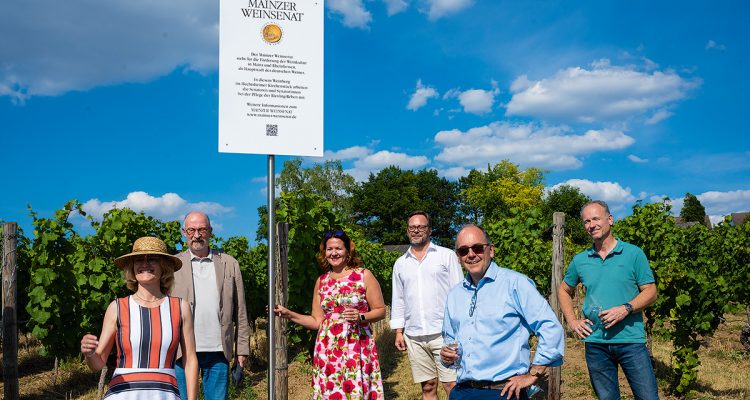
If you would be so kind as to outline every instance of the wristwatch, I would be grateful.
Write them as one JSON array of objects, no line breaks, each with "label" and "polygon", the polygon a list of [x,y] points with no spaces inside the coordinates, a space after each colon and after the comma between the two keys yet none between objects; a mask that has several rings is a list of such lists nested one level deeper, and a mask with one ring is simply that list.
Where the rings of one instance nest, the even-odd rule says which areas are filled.
[{"label": "wristwatch", "polygon": [[623,306],[625,306],[628,313],[628,315],[632,314],[633,310],[633,306],[629,303],[624,303]]},{"label": "wristwatch", "polygon": [[366,322],[366,321],[364,313],[360,313],[359,316],[359,321],[362,323]]},{"label": "wristwatch", "polygon": [[545,371],[543,370],[538,370],[530,369],[529,371],[529,375],[530,375],[537,378],[543,378],[545,375]]}]

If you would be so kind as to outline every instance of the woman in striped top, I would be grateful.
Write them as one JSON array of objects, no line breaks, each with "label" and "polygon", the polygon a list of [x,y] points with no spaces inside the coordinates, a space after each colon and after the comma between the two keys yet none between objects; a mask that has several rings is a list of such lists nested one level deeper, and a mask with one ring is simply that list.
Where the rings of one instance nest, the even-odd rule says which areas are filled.
[{"label": "woman in striped top", "polygon": [[132,252],[115,260],[115,265],[123,270],[127,286],[135,294],[112,301],[105,314],[102,330],[99,338],[91,334],[85,335],[81,342],[81,350],[90,368],[95,371],[101,370],[105,365],[113,346],[117,348],[116,368],[104,399],[113,400],[144,399],[167,400],[180,399],[174,369],[177,346],[181,346],[187,382],[188,400],[197,399],[198,383],[198,371],[191,309],[185,301],[179,298],[166,296],[174,282],[174,272],[182,267],[179,259],[167,253],[166,245],[159,238],[143,237],[135,241]]}]

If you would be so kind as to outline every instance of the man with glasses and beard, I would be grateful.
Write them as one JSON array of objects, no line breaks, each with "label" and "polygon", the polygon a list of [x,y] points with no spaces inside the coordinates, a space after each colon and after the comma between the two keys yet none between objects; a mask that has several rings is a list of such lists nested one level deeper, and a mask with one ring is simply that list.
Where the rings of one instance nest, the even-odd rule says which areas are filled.
[{"label": "man with glasses and beard", "polygon": [[[467,274],[463,282],[450,291],[447,299],[443,326],[446,343],[457,343],[457,347],[443,347],[440,353],[442,362],[447,365],[455,364],[458,368],[457,386],[450,393],[449,400],[472,399],[490,399],[497,400],[516,399],[523,400],[528,399],[527,389],[545,375],[548,367],[560,366],[563,360],[564,344],[564,331],[555,314],[545,299],[538,292],[533,281],[524,275],[499,266],[493,262],[494,248],[486,231],[477,225],[466,225],[459,231],[456,241],[456,253]],[[529,337],[533,332],[538,339],[533,361],[530,357]]]},{"label": "man with glasses and beard", "polygon": [[456,256],[450,249],[436,245],[430,241],[431,227],[428,215],[422,211],[414,211],[407,219],[407,235],[411,244],[406,253],[395,262],[392,274],[392,297],[390,327],[395,330],[395,346],[400,351],[408,351],[414,382],[420,382],[422,389],[422,400],[437,400],[438,379],[442,384],[448,394],[455,384],[456,376],[455,370],[444,366],[436,360],[443,345],[441,332],[446,299],[448,291],[462,280],[462,274],[459,262]]},{"label": "man with glasses and beard", "polygon": [[[236,367],[235,377],[241,377],[241,371],[249,354],[249,328],[245,303],[244,287],[239,265],[236,259],[227,254],[210,248],[208,243],[213,231],[209,219],[205,212],[189,212],[185,217],[182,231],[187,240],[187,249],[177,255],[184,267],[175,272],[172,295],[186,300],[193,310],[196,348],[199,369],[202,376],[204,399],[227,400],[230,362]],[[184,371],[180,354],[177,355],[176,372],[181,398],[187,398]]]}]

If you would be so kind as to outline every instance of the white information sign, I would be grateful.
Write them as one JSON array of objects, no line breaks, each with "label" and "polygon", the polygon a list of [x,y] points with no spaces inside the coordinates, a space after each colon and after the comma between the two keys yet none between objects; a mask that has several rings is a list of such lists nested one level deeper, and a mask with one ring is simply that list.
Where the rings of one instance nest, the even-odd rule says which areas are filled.
[{"label": "white information sign", "polygon": [[219,111],[219,152],[310,156],[323,156],[323,33],[324,10],[323,0],[220,0]]}]

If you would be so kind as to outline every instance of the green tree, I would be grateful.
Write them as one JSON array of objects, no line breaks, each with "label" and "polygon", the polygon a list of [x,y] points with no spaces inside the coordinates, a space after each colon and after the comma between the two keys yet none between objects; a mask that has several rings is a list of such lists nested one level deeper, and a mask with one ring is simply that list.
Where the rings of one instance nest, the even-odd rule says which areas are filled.
[{"label": "green tree", "polygon": [[684,222],[697,222],[701,224],[705,224],[706,211],[704,207],[701,203],[697,198],[697,197],[690,193],[686,193],[683,206],[680,212],[680,216]]},{"label": "green tree", "polygon": [[487,220],[484,225],[495,247],[495,260],[498,265],[523,273],[535,282],[540,293],[548,297],[551,292],[550,282],[552,245],[549,239],[545,240],[545,231],[551,222],[545,219],[542,212],[537,207],[525,211],[511,210],[509,216],[492,220]]},{"label": "green tree", "polygon": [[64,357],[75,353],[76,344],[80,339],[79,332],[80,314],[78,313],[77,278],[74,273],[73,267],[75,250],[82,240],[75,232],[69,218],[71,213],[75,211],[84,214],[78,201],[70,201],[61,209],[56,211],[53,218],[39,218],[35,212],[31,211],[34,229],[34,238],[29,251],[31,262],[29,292],[29,300],[26,309],[30,316],[28,324],[34,337],[42,343],[41,354]]},{"label": "green tree", "polygon": [[584,228],[580,216],[580,212],[583,205],[592,200],[589,197],[580,192],[579,188],[568,185],[562,185],[553,189],[546,194],[544,198],[542,207],[545,220],[551,223],[553,212],[563,212],[566,214],[565,223],[565,235],[571,239],[575,244],[582,245],[590,244],[591,240]]},{"label": "green tree", "polygon": [[[352,194],[358,187],[353,177],[345,172],[339,160],[331,160],[315,164],[309,168],[302,167],[302,158],[295,158],[284,162],[282,170],[275,183],[282,193],[296,193],[296,196],[304,196],[310,194],[317,195],[331,204],[331,209],[340,221],[347,223],[352,222],[353,209],[352,204]],[[268,236],[268,209],[267,204],[257,207],[258,219],[258,225],[256,229],[256,241],[260,243],[266,241]],[[274,207],[278,209],[281,205],[279,198],[276,198]]]},{"label": "green tree", "polygon": [[406,218],[411,211],[422,210],[430,215],[433,232],[433,240],[442,245],[451,245],[456,230],[459,204],[458,188],[457,184],[439,176],[435,170],[406,171],[394,166],[382,170],[376,175],[370,174],[368,181],[362,183],[353,195],[353,204],[355,211],[355,222],[364,227],[366,239],[383,244],[400,244],[406,242]]},{"label": "green tree", "polygon": [[284,162],[283,168],[277,180],[277,184],[282,192],[294,192],[303,191],[318,195],[330,202],[334,213],[343,221],[347,222],[351,218],[352,210],[351,197],[357,186],[355,179],[344,171],[340,160],[330,160],[323,163],[317,163],[308,168],[302,168],[302,158],[295,158]]},{"label": "green tree", "polygon": [[529,168],[522,171],[519,166],[507,160],[504,160],[492,167],[488,166],[487,171],[472,170],[466,177],[462,177],[459,182],[462,197],[466,204],[469,218],[475,222],[481,223],[486,219],[495,220],[510,215],[512,209],[523,211],[536,207],[542,203],[544,171],[537,168]]}]

